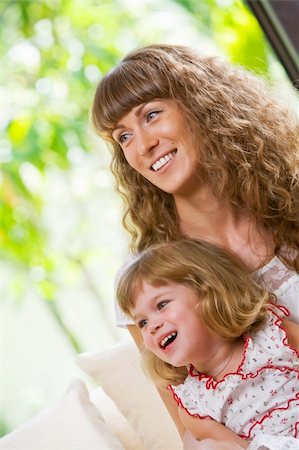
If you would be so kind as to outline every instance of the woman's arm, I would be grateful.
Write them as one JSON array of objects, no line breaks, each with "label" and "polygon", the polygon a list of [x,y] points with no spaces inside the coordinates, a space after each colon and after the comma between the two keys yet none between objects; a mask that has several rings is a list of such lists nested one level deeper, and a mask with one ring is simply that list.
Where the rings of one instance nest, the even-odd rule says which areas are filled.
[{"label": "woman's arm", "polygon": [[184,445],[184,450],[242,450],[244,448],[235,443],[229,442],[225,442],[212,439],[205,439],[201,441],[195,440],[193,436],[187,431],[185,434],[183,443]]},{"label": "woman's arm", "polygon": [[[228,445],[228,443],[235,444],[243,449],[247,449],[249,445],[247,441],[241,438],[236,434],[232,431],[227,428],[223,425],[211,419],[201,419],[197,417],[189,415],[183,408],[179,407],[178,412],[180,418],[183,424],[190,432],[196,440],[212,439],[216,441],[219,441],[219,445]],[[184,450],[189,450],[187,446]],[[190,444],[190,450],[192,447]],[[196,446],[193,448],[196,450]],[[198,448],[201,449],[200,445]]]},{"label": "woman's arm", "polygon": [[[171,392],[167,390],[164,390],[157,388],[159,394],[170,415],[173,420],[178,431],[182,439],[186,430],[181,421],[179,417],[177,404],[173,398]],[[137,346],[140,349],[142,342],[142,337],[140,333],[138,328],[134,325],[126,325]]]},{"label": "woman's arm", "polygon": [[286,319],[284,319],[282,323],[282,326],[285,330],[288,338],[288,342],[292,347],[296,349],[299,354],[299,326],[298,324]]}]

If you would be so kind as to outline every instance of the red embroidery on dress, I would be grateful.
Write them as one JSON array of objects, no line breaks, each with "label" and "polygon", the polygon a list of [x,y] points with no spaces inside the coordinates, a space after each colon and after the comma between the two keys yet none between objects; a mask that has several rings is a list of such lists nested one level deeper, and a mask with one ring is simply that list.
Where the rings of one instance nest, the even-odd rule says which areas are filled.
[{"label": "red embroidery on dress", "polygon": [[[249,439],[253,439],[252,432],[256,426],[261,425],[266,419],[271,418],[271,416],[274,412],[288,410],[293,402],[298,400],[299,398],[299,393],[296,394],[295,398],[289,400],[286,406],[287,407],[279,407],[273,408],[269,411],[259,420],[255,421],[255,422],[251,427],[248,433],[246,434],[241,434],[240,437],[251,440]],[[297,421],[293,426],[293,437],[297,438],[298,430],[298,426],[299,422]],[[299,407],[299,402],[295,406]]]}]

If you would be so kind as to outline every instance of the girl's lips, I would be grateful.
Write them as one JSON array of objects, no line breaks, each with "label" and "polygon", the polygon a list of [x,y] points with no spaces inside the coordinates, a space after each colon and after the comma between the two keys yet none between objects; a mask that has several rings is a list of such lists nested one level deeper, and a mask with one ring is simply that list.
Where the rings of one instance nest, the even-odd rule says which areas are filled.
[{"label": "girl's lips", "polygon": [[164,336],[159,339],[159,347],[164,350],[176,339],[177,335],[177,331],[173,331],[173,332],[168,333],[164,335]]},{"label": "girl's lips", "polygon": [[166,354],[170,353],[172,351],[174,344],[175,346],[176,339],[176,338],[168,344],[165,348],[161,348],[162,352]]}]

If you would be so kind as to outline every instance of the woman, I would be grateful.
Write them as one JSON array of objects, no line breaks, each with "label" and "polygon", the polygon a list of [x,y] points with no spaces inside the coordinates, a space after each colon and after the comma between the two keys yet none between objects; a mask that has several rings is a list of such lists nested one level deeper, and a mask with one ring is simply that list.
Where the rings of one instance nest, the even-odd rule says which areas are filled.
[{"label": "woman", "polygon": [[[291,320],[299,321],[298,305],[299,291],[299,212],[299,174],[298,120],[277,101],[272,99],[269,90],[261,80],[247,72],[214,58],[202,57],[184,46],[154,45],[133,51],[103,78],[98,86],[93,105],[93,122],[98,133],[111,143],[113,154],[111,167],[115,177],[118,191],[123,198],[126,206],[123,222],[132,237],[131,250],[137,252],[153,244],[186,236],[210,241],[237,255],[266,287],[275,293],[279,302],[287,306],[291,314]],[[169,397],[166,403],[182,435],[184,430],[175,414],[176,408]],[[140,331],[125,321],[136,342],[141,343]]]}]

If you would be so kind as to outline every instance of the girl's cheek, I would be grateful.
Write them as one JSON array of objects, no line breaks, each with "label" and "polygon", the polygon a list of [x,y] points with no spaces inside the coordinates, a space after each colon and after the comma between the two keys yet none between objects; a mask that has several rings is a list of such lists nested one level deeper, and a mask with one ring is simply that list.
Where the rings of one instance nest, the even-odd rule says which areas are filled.
[{"label": "girl's cheek", "polygon": [[144,343],[147,349],[148,348],[150,350],[154,350],[154,348],[152,340],[147,336],[145,336],[144,339]]},{"label": "girl's cheek", "polygon": [[149,342],[147,335],[144,333],[142,333],[143,337],[144,345],[148,348],[149,348],[149,344],[148,340]]}]

